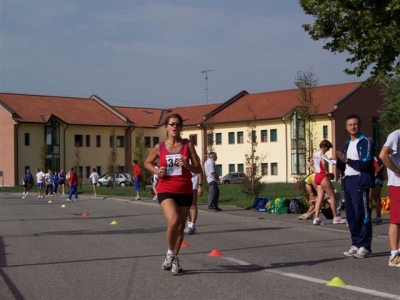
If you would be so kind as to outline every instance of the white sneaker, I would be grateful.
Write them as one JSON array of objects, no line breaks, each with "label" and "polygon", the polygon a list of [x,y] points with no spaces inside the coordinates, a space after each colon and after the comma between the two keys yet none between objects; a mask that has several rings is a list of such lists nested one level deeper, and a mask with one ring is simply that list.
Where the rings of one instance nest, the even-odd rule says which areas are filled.
[{"label": "white sneaker", "polygon": [[358,251],[353,256],[353,257],[361,259],[370,257],[372,252],[367,249],[363,247],[360,247]]},{"label": "white sneaker", "polygon": [[67,200],[68,202],[72,200],[68,198],[67,198],[66,202]]},{"label": "white sneaker", "polygon": [[314,218],[313,223],[313,225],[321,225],[322,223],[320,218],[318,217],[319,218]]},{"label": "white sneaker", "polygon": [[341,217],[335,217],[333,220],[333,224],[346,224],[346,219],[342,219]]},{"label": "white sneaker", "polygon": [[172,254],[167,254],[167,255],[162,265],[162,269],[166,270],[170,270],[172,268],[172,264],[174,260],[175,256]]},{"label": "white sneaker", "polygon": [[141,199],[141,197],[137,197],[134,199],[139,200]]},{"label": "white sneaker", "polygon": [[182,273],[183,270],[182,269],[179,262],[179,258],[176,256],[172,263],[172,265],[171,272],[176,273]]},{"label": "white sneaker", "polygon": [[350,257],[351,257],[356,254],[359,249],[358,247],[352,245],[349,251],[347,251],[343,252],[344,255]]}]

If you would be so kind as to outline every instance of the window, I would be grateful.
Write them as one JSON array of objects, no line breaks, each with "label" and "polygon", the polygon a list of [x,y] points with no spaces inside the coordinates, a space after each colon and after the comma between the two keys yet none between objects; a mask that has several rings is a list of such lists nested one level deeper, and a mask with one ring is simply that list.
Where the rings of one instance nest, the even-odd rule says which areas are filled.
[{"label": "window", "polygon": [[261,166],[261,174],[264,175],[268,175],[268,163],[262,163]]},{"label": "window", "polygon": [[214,143],[213,138],[213,134],[207,134],[207,144],[209,145],[213,145],[213,141]]},{"label": "window", "polygon": [[191,134],[190,136],[189,134],[189,139],[191,143],[195,146],[197,146],[197,134]]},{"label": "window", "polygon": [[91,173],[91,169],[90,166],[86,166],[86,175],[85,173],[86,178],[90,178],[89,177]]},{"label": "window", "polygon": [[216,133],[216,143],[217,145],[221,145],[222,143],[222,134],[220,133]]},{"label": "window", "polygon": [[25,135],[24,141],[25,139],[25,146],[30,146],[30,133],[25,133],[25,134],[24,137]]},{"label": "window", "polygon": [[261,141],[262,143],[267,142],[268,142],[268,131],[266,130],[261,130]]},{"label": "window", "polygon": [[78,178],[83,178],[83,166],[79,166],[79,171],[77,175],[78,175]]},{"label": "window", "polygon": [[235,133],[233,132],[229,132],[228,135],[228,143],[231,144],[235,144]]},{"label": "window", "polygon": [[100,177],[101,175],[101,166],[97,166],[96,169],[96,171]]},{"label": "window", "polygon": [[221,175],[222,173],[222,165],[216,165],[216,167],[217,175]]},{"label": "window", "polygon": [[329,126],[325,125],[323,127],[323,139],[328,139],[328,127]]},{"label": "window", "polygon": [[159,137],[153,137],[153,146],[157,145],[159,142]]},{"label": "window", "polygon": [[115,142],[114,141],[114,136],[110,136],[110,147],[114,147]]},{"label": "window", "polygon": [[275,129],[271,129],[270,132],[270,141],[273,142],[277,142],[277,130]]},{"label": "window", "polygon": [[91,146],[90,144],[91,138],[90,140],[90,135],[86,135],[86,147],[90,147]]},{"label": "window", "polygon": [[243,172],[244,170],[244,165],[242,164],[237,164],[237,171],[239,172]]},{"label": "window", "polygon": [[276,163],[271,163],[271,175],[278,175],[278,164]]},{"label": "window", "polygon": [[83,135],[75,135],[75,141],[74,145],[78,147],[82,147],[83,145]]},{"label": "window", "polygon": [[235,172],[235,164],[229,164],[229,172]]},{"label": "window", "polygon": [[242,132],[237,132],[237,142],[238,144],[242,144],[244,143],[243,132],[241,131]]},{"label": "window", "polygon": [[96,135],[96,147],[101,147],[101,136],[100,135]]},{"label": "window", "polygon": [[258,142],[257,141],[256,131],[253,130],[252,133],[252,142],[253,144]]},{"label": "window", "polygon": [[116,139],[117,141],[117,145],[115,146],[120,147],[125,147],[125,141],[124,136],[117,136]]},{"label": "window", "polygon": [[146,148],[151,148],[151,137],[147,136],[145,136],[144,139],[144,144]]}]

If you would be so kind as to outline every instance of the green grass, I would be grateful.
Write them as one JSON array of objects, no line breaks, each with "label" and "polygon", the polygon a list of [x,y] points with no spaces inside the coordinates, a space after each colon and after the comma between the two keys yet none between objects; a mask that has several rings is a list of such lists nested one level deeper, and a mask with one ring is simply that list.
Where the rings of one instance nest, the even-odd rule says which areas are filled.
[{"label": "green grass", "polygon": [[[241,191],[241,184],[227,184],[223,185],[219,185],[220,192],[219,205],[230,205],[244,208],[247,207],[251,207],[255,197],[250,197],[242,192]],[[292,198],[304,196],[301,191],[295,189],[295,183],[267,183],[261,195],[270,197],[274,199],[281,197]],[[97,187],[98,195],[109,196],[129,197],[133,199],[136,195],[132,187],[118,187],[114,189],[103,187]],[[22,193],[23,188],[19,187],[0,187],[0,193]],[[93,195],[92,186],[88,185],[85,185],[78,189],[79,194],[89,195]],[[207,203],[207,190],[204,190],[204,195],[198,198],[198,203]],[[149,193],[150,187],[146,187],[146,190],[141,192],[141,196],[151,198],[154,196]],[[381,197],[387,197],[387,187],[385,181],[382,190]],[[340,187],[337,183],[333,183],[334,188],[341,191]],[[35,186],[31,191],[34,195],[38,192]]]}]

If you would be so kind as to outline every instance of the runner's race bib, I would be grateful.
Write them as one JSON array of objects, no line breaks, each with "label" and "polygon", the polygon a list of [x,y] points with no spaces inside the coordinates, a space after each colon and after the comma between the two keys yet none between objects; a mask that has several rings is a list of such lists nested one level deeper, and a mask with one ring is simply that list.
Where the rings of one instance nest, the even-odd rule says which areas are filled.
[{"label": "runner's race bib", "polygon": [[179,154],[168,154],[170,155],[166,155],[167,169],[166,167],[167,172],[167,176],[175,176],[182,175],[182,167],[178,165],[178,159],[182,156]]}]

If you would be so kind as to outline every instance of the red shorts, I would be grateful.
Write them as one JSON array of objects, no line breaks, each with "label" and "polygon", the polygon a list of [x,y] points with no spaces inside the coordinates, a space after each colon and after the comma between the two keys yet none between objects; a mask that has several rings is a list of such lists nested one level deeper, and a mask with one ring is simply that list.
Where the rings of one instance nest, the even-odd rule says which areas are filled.
[{"label": "red shorts", "polygon": [[326,173],[316,173],[314,179],[314,183],[318,185],[320,185],[324,178],[328,177],[328,174]]},{"label": "red shorts", "polygon": [[396,186],[388,186],[388,194],[390,201],[390,223],[400,225],[400,187]]}]

